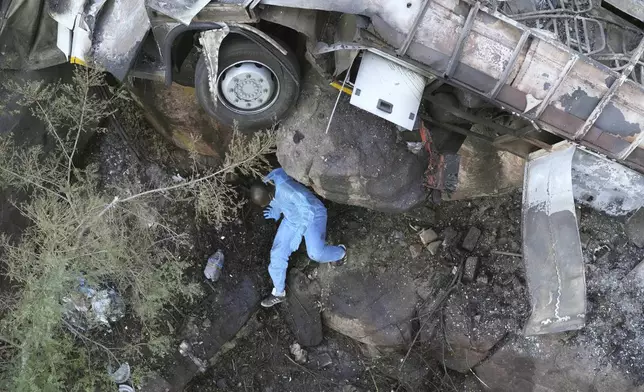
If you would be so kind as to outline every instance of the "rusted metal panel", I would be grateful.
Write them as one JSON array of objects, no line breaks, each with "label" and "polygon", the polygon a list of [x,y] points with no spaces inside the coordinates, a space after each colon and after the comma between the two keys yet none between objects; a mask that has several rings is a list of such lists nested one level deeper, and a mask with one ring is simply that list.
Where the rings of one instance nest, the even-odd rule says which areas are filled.
[{"label": "rusted metal panel", "polygon": [[580,203],[614,216],[623,216],[633,212],[644,206],[644,176],[624,166],[586,150],[577,149],[572,162],[572,181],[575,200]]},{"label": "rusted metal panel", "polygon": [[572,178],[572,163],[576,147],[570,146],[564,149],[544,154],[532,153],[526,164],[524,180],[522,218],[523,258],[526,271],[527,284],[531,299],[532,313],[525,326],[525,335],[545,334],[580,329],[585,325],[586,302],[586,288],[584,272],[584,264],[574,202]]},{"label": "rusted metal panel", "polygon": [[225,3],[211,2],[199,11],[192,21],[197,22],[211,22],[209,21],[224,22],[253,23],[258,22],[258,18],[250,14],[243,3]]},{"label": "rusted metal panel", "polygon": [[605,0],[607,3],[612,5],[624,12],[644,22],[644,0]]},{"label": "rusted metal panel", "polygon": [[[415,1],[408,10],[405,2],[393,2],[385,0],[369,0],[318,2],[310,0],[262,0],[263,3],[306,8],[323,9],[362,14],[370,16],[377,33],[395,49],[403,44],[419,13],[426,7],[424,15],[405,53],[412,59],[427,66],[429,71],[440,77],[448,69],[449,58],[459,58],[459,64],[454,63],[454,69],[448,83],[475,91],[483,95],[493,90],[504,77],[508,76],[508,84],[503,83],[494,102],[503,108],[536,122],[546,130],[570,139],[582,128],[587,128],[586,137],[580,142],[603,153],[619,157],[634,141],[639,140],[644,127],[644,87],[629,79],[624,82],[590,126],[584,124],[602,98],[619,77],[619,73],[583,55],[575,63],[571,63],[574,52],[543,30],[531,29],[506,16],[482,6],[472,22],[471,32],[461,40],[459,34],[466,22],[469,6],[475,1],[451,0],[434,0],[429,3]],[[522,36],[528,29],[534,37],[525,51],[519,50],[515,69],[508,75],[503,75],[508,63],[516,53]],[[531,112],[525,113],[528,95],[531,101],[552,98],[541,103]],[[631,154],[631,158],[643,166],[637,146]],[[568,69],[569,73],[562,78],[562,70]],[[462,53],[457,52],[462,42]]]},{"label": "rusted metal panel", "polygon": [[94,63],[120,80],[124,79],[135,61],[145,37],[151,26],[146,10],[142,2],[130,0],[116,0],[108,2],[101,11],[94,33],[90,56]]},{"label": "rusted metal panel", "polygon": [[495,86],[486,96],[489,98],[493,99],[497,96],[501,89],[506,83],[512,71],[514,71],[517,60],[530,36],[530,31],[524,31],[520,39],[518,44],[510,57],[505,65],[505,68]]},{"label": "rusted metal panel", "polygon": [[470,33],[480,7],[480,3],[478,2],[471,6],[467,17],[461,29],[453,50],[445,70],[444,75],[445,78],[449,78],[453,73],[456,66],[460,61],[461,56],[465,42],[470,37]]}]

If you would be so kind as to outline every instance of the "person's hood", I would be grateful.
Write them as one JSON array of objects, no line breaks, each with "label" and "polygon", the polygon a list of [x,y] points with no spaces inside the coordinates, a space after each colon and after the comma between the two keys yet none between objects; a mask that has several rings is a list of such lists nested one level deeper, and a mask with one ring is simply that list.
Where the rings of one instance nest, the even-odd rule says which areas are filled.
[{"label": "person's hood", "polygon": [[278,168],[273,170],[264,178],[264,182],[272,181],[275,185],[281,184],[282,183],[290,179],[290,178],[282,168]]}]

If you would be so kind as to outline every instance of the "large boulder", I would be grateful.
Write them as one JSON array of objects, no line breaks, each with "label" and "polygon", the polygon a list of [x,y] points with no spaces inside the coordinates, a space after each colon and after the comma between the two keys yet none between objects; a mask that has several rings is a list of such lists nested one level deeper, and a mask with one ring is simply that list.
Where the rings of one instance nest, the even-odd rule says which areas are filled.
[{"label": "large boulder", "polygon": [[317,86],[321,83],[311,71],[303,86],[303,91],[294,114],[283,123],[278,132],[277,145],[277,156],[280,163],[288,174],[303,184],[311,186],[318,194],[332,201],[384,211],[404,211],[424,200],[423,174],[428,161],[410,153],[402,143],[396,143],[397,138],[395,125],[351,105],[345,95],[340,98],[327,133],[327,125],[336,103],[337,91],[324,90]]},{"label": "large boulder", "polygon": [[[433,357],[448,368],[459,372],[466,373],[487,357],[491,349],[506,336],[509,327],[516,327],[514,320],[508,317],[504,318],[494,314],[492,309],[483,309],[476,303],[477,297],[472,297],[461,291],[453,294],[447,300],[444,310],[444,333],[438,333],[434,335],[434,340],[431,351]],[[437,318],[435,314],[429,316],[427,321],[421,318],[421,322],[431,321]]]},{"label": "large boulder", "polygon": [[477,376],[490,390],[499,392],[530,391],[576,391],[583,392],[644,391],[644,386],[635,386],[635,376],[621,371],[612,365],[605,352],[592,345],[582,344],[566,344],[562,339],[563,335],[547,335],[536,338],[517,337],[494,353],[490,358],[474,369]]},{"label": "large boulder", "polygon": [[306,347],[319,345],[323,340],[322,324],[319,309],[316,305],[319,301],[320,293],[320,289],[317,282],[312,282],[301,272],[294,268],[289,271],[287,280],[288,290],[288,300],[279,309],[291,330],[296,337],[299,344]]},{"label": "large boulder", "polygon": [[[220,280],[215,288],[215,292],[208,297],[203,303],[207,303],[209,318],[202,320],[190,318],[180,333],[181,338],[192,346],[192,355],[205,363],[219,353],[228,341],[234,338],[258,307],[260,299],[259,294],[252,280],[248,277],[243,277],[237,281]],[[183,391],[185,387],[200,371],[198,367],[193,360],[176,350],[171,365],[162,372],[169,375],[166,381],[154,379],[149,382],[148,387],[141,389],[145,391],[156,392],[160,390]],[[160,385],[162,389],[158,389]]]},{"label": "large boulder", "polygon": [[506,151],[499,150],[488,143],[474,138],[467,138],[458,152],[460,159],[458,181],[455,192],[446,197],[450,200],[459,200],[502,195],[521,188],[523,184],[524,164],[525,160]]},{"label": "large boulder", "polygon": [[390,347],[396,347],[404,345],[413,339],[412,332],[412,322],[415,316],[417,298],[414,285],[398,274],[388,273],[380,275],[368,271],[354,270],[343,270],[339,272],[331,272],[322,278],[324,292],[329,293],[323,304],[324,311],[322,315],[325,323],[328,327],[367,345]]}]

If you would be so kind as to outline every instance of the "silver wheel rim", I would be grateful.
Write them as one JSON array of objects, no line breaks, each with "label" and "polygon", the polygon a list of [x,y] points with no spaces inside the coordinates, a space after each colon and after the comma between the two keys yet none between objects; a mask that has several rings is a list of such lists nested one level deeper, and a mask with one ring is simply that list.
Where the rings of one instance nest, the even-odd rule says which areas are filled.
[{"label": "silver wheel rim", "polygon": [[243,114],[255,114],[265,111],[273,105],[278,97],[280,88],[279,81],[272,69],[261,62],[247,60],[235,63],[225,68],[219,75],[217,79],[218,93],[218,98],[227,108],[236,113]]}]

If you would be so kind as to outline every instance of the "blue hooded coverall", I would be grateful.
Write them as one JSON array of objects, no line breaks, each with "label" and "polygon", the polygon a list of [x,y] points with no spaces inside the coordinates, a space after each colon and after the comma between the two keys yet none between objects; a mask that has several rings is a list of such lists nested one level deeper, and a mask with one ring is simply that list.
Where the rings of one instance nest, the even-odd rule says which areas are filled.
[{"label": "blue hooded coverall", "polygon": [[345,250],[339,246],[326,246],[326,235],[327,213],[326,209],[322,202],[304,186],[288,176],[283,169],[279,168],[272,171],[265,177],[264,182],[271,181],[275,184],[275,196],[264,213],[264,218],[279,220],[281,213],[285,216],[279,227],[270,254],[270,263],[268,269],[274,285],[273,295],[284,295],[286,275],[289,256],[298,249],[303,236],[304,237],[309,258],[320,263],[339,261],[345,254]]}]

